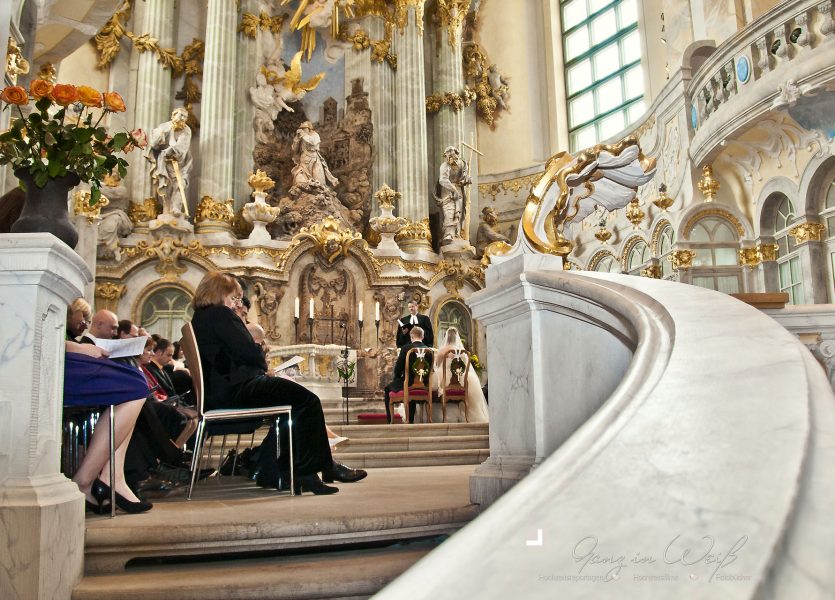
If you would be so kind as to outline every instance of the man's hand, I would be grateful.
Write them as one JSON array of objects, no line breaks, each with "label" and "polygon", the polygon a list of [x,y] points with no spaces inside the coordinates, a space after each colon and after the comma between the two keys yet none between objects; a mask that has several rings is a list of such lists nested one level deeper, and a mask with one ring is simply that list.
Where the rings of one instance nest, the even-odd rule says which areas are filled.
[{"label": "man's hand", "polygon": [[81,344],[76,342],[68,341],[66,343],[66,351],[86,355],[95,358],[109,358],[109,352],[92,344]]}]

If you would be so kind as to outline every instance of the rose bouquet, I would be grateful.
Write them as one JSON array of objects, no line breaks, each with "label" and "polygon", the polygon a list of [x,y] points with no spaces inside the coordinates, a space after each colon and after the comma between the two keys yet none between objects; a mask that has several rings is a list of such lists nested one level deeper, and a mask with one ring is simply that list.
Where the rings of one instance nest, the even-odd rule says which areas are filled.
[{"label": "rose bouquet", "polygon": [[[107,113],[126,111],[122,97],[116,92],[101,92],[91,87],[62,84],[53,84],[41,79],[31,81],[29,92],[19,86],[9,86],[0,91],[0,100],[12,109],[11,127],[0,135],[0,164],[10,164],[15,171],[25,170],[39,188],[44,187],[48,180],[72,174],[91,185],[90,202],[94,205],[100,197],[101,181],[115,169],[124,178],[128,162],[119,154],[147,146],[146,134],[140,129],[120,132],[111,136],[101,122]],[[34,109],[26,116],[21,109],[34,101]],[[78,115],[67,114],[71,105]]]}]

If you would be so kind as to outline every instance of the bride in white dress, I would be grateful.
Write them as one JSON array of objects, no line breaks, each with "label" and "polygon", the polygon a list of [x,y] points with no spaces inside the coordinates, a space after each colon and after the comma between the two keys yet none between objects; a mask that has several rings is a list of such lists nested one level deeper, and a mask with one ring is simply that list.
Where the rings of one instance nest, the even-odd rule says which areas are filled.
[{"label": "bride in white dress", "polygon": [[[434,361],[435,379],[439,387],[444,384],[444,373],[450,376],[450,365],[456,354],[465,351],[456,327],[451,327],[438,338],[443,345],[439,348]],[[477,375],[471,366],[467,373],[467,389],[465,401],[467,405],[467,415],[469,422],[488,422],[488,407]],[[444,369],[444,363],[446,363],[446,369]]]}]

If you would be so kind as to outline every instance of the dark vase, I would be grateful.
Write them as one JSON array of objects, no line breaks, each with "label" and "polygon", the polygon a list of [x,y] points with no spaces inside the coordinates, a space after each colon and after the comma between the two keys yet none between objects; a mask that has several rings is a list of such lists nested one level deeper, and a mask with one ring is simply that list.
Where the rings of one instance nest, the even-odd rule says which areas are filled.
[{"label": "dark vase", "polygon": [[75,248],[78,241],[78,233],[69,219],[68,210],[68,194],[71,189],[80,183],[80,179],[76,174],[70,173],[61,177],[48,179],[45,185],[41,188],[36,185],[28,170],[20,169],[15,172],[15,176],[25,185],[26,198],[20,217],[12,225],[10,229],[13,233],[49,232],[67,244],[71,248]]}]

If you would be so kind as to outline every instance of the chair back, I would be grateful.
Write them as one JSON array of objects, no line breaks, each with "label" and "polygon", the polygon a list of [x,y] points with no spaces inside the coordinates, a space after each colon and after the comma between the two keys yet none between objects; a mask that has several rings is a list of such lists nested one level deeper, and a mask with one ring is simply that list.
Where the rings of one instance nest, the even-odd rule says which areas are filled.
[{"label": "chair back", "polygon": [[407,384],[405,387],[412,389],[418,389],[429,388],[433,362],[433,348],[427,347],[420,347],[416,348],[410,348],[407,352],[405,361],[407,371],[406,376]]},{"label": "chair back", "polygon": [[202,365],[194,331],[191,323],[186,323],[181,329],[182,336],[181,345],[185,359],[188,365],[192,378],[195,397],[195,406],[201,418],[204,413],[204,390],[202,370]]},{"label": "chair back", "polygon": [[468,353],[462,349],[454,350],[450,353],[451,360],[447,359],[443,360],[443,392],[458,391],[466,395],[468,374],[470,367],[470,359]]}]

